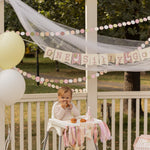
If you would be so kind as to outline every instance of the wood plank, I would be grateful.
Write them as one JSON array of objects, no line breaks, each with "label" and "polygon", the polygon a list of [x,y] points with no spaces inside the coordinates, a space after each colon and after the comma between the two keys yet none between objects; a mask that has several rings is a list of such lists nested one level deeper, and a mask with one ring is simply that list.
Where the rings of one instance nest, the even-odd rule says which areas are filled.
[{"label": "wood plank", "polygon": [[14,112],[14,105],[11,105],[11,150],[15,150],[15,122],[14,117],[15,119]]},{"label": "wood plank", "polygon": [[128,99],[128,147],[127,145],[128,149],[129,150],[131,150],[131,112],[132,114],[131,109],[131,104],[132,100],[130,99]]},{"label": "wood plank", "polygon": [[139,105],[140,99],[136,99],[136,137],[140,136],[139,135],[140,123],[140,113],[139,109],[140,109]]},{"label": "wood plank", "polygon": [[115,99],[112,99],[112,123],[111,127],[112,125],[111,132],[112,134],[111,147],[112,150],[115,150]]},{"label": "wood plank", "polygon": [[147,122],[148,114],[148,108],[146,107],[148,107],[147,103],[147,99],[144,99],[144,132],[145,136],[147,133],[147,129],[148,121]]},{"label": "wood plank", "polygon": [[123,150],[123,99],[120,99],[120,112],[119,125],[119,150]]},{"label": "wood plank", "polygon": [[36,111],[36,150],[41,150],[41,146],[40,133],[40,102],[37,102]]},{"label": "wood plank", "polygon": [[[44,120],[44,125],[45,137],[46,135],[47,130],[48,118],[49,118],[48,115],[48,102],[45,102],[45,108],[44,115],[45,113],[44,117],[45,115]],[[46,146],[45,150],[49,150],[49,139],[48,137]]]},{"label": "wood plank", "polygon": [[23,103],[20,103],[20,149],[23,150],[24,150],[24,115],[23,110],[24,112],[24,108],[23,105],[24,107]]},{"label": "wood plank", "polygon": [[32,150],[32,116],[31,103],[28,103],[28,150]]},{"label": "wood plank", "polygon": [[[103,120],[106,124],[107,120],[107,99],[104,99],[103,102]],[[106,142],[103,142],[103,150],[106,150]]]}]

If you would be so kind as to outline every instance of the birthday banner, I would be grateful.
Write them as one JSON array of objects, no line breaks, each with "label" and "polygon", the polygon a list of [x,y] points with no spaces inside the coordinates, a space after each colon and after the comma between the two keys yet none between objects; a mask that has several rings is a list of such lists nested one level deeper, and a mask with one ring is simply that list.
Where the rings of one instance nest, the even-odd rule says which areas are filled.
[{"label": "birthday banner", "polygon": [[50,47],[47,47],[44,54],[44,57],[47,57],[51,59],[52,60],[57,60],[63,63],[73,64],[82,65],[108,65],[110,64],[121,65],[129,63],[133,63],[143,61],[150,58],[150,47],[145,48],[140,50],[136,50],[129,52],[122,53],[108,54],[91,54],[77,53],[67,52],[59,49],[55,49]]}]

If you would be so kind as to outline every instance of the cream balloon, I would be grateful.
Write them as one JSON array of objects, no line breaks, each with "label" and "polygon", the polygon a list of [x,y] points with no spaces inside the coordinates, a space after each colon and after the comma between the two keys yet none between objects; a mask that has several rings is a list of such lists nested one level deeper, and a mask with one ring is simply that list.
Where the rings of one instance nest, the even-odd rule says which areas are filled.
[{"label": "cream balloon", "polygon": [[13,32],[6,32],[1,34],[0,35],[0,68],[5,69],[9,69],[14,67],[18,64],[19,64],[23,57],[25,52],[25,45],[23,40],[22,39],[17,33]]},{"label": "cream balloon", "polygon": [[11,105],[15,103],[21,99],[25,91],[25,81],[22,75],[17,71],[13,69],[6,69],[8,70],[4,70],[0,72],[0,103],[2,103],[6,105]]}]

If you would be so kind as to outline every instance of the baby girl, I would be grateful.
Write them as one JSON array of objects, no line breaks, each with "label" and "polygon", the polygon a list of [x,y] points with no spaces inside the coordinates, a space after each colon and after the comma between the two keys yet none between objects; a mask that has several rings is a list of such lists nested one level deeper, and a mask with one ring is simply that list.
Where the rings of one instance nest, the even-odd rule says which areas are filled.
[{"label": "baby girl", "polygon": [[72,90],[68,87],[61,87],[58,91],[58,104],[57,102],[54,108],[54,118],[61,120],[68,120],[74,117],[76,117],[80,115],[79,111],[78,110],[75,105],[71,102],[72,98]]}]

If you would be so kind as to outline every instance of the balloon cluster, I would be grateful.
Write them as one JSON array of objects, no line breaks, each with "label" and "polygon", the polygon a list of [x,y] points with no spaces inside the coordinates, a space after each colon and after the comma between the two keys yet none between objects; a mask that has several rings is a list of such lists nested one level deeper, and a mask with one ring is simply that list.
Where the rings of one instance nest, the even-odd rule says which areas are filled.
[{"label": "balloon cluster", "polygon": [[23,95],[25,91],[25,81],[22,75],[16,70],[13,68],[18,64],[19,64],[23,57],[25,52],[25,47],[24,42],[20,36],[14,32],[6,32],[1,34],[0,35],[0,103],[3,104],[7,105],[11,105],[18,101]]}]

